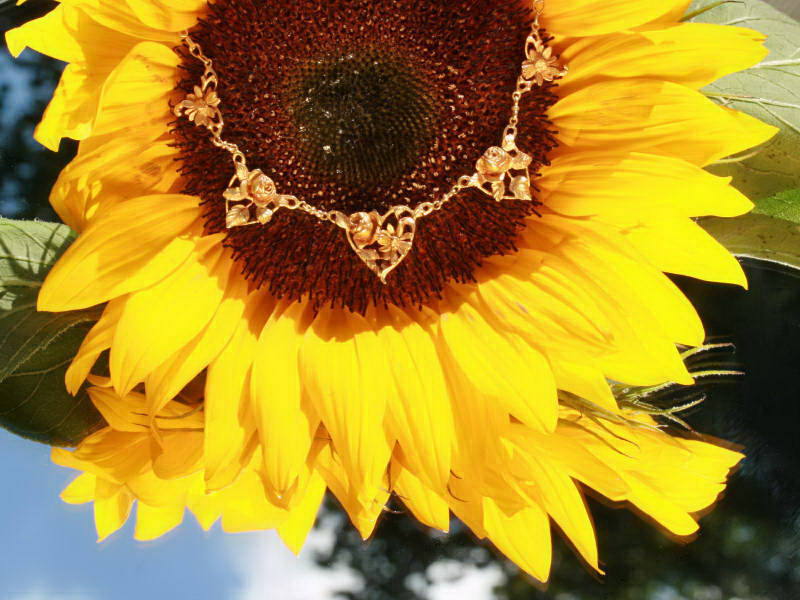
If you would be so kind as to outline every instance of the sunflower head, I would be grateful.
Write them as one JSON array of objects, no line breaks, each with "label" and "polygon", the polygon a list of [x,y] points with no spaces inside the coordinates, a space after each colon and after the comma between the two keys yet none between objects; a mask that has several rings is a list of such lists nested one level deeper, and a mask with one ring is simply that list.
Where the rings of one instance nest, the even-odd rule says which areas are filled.
[{"label": "sunflower head", "polygon": [[[549,0],[545,10],[539,2],[138,0],[139,11],[109,0],[62,2],[50,15],[9,34],[9,46],[42,48],[42,34],[78,47],[37,135],[52,145],[63,135],[82,139],[77,157],[63,172],[50,199],[64,221],[81,231],[39,292],[39,308],[50,312],[106,304],[67,373],[68,389],[76,390],[108,350],[109,379],[94,383],[94,401],[110,427],[88,438],[74,453],[56,451],[54,460],[85,471],[70,497],[94,501],[104,533],[120,525],[135,498],[144,508],[144,526],[152,535],[173,526],[187,505],[208,525],[221,515],[224,528],[234,531],[274,527],[297,550],[311,526],[326,488],[341,502],[363,537],[369,537],[391,493],[424,524],[446,530],[452,513],[536,578],[549,577],[551,523],[555,523],[592,567],[600,569],[591,521],[582,500],[587,487],[615,502],[627,502],[678,536],[697,530],[696,513],[713,504],[740,455],[700,439],[673,437],[646,413],[618,404],[611,381],[639,387],[693,381],[678,349],[704,342],[703,323],[665,272],[737,284],[745,283],[739,263],[692,219],[707,214],[737,216],[753,206],[726,181],[706,173],[702,166],[761,143],[775,132],[756,120],[716,105],[696,90],[764,57],[757,32],[679,22],[686,0]],[[192,381],[202,392],[187,407],[182,393]],[[157,506],[164,528],[146,527]]]},{"label": "sunflower head", "polygon": [[[397,265],[385,286],[364,267],[363,256],[352,252],[345,237],[324,222],[302,215],[260,209],[261,219],[250,210],[236,207],[226,220],[224,211],[206,211],[206,232],[227,232],[226,245],[232,249],[247,279],[281,297],[309,297],[318,305],[330,303],[363,313],[373,304],[414,305],[437,296],[447,281],[474,280],[474,270],[486,257],[511,251],[524,217],[532,213],[533,192],[527,190],[511,195],[497,188],[489,192],[499,203],[487,206],[483,192],[471,187],[451,192],[461,175],[473,173],[483,151],[501,140],[510,119],[526,118],[518,130],[519,142],[531,155],[531,170],[536,171],[553,143],[544,110],[556,99],[547,89],[529,90],[532,97],[523,102],[515,96],[534,17],[522,7],[487,3],[412,6],[411,2],[362,3],[345,8],[331,6],[317,11],[314,20],[306,17],[311,8],[301,3],[255,11],[234,2],[215,3],[208,16],[190,31],[192,43],[181,57],[187,77],[177,87],[189,94],[211,63],[216,74],[212,87],[225,100],[220,106],[226,139],[277,183],[281,194],[298,198],[321,213],[385,213],[395,206],[433,205],[448,194],[458,194],[459,211],[432,215],[426,222],[427,235],[415,237],[412,259]],[[199,195],[207,206],[219,206],[219,194],[226,190],[225,149],[209,153],[208,141],[189,119],[178,120],[174,133],[180,146],[187,193]],[[227,43],[246,30],[264,28],[256,44],[268,54],[241,51],[252,46]],[[466,226],[473,232],[457,252],[445,239]],[[269,223],[269,228],[241,227],[255,223]],[[497,22],[509,22],[509,28],[497,28]],[[314,40],[298,45],[292,40]],[[252,117],[257,126],[244,123]]]}]

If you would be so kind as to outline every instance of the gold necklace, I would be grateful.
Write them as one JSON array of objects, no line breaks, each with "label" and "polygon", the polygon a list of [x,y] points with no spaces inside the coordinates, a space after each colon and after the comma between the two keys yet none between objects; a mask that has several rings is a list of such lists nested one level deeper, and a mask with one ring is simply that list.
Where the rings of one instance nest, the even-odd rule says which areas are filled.
[{"label": "gold necklace", "polygon": [[525,57],[512,99],[512,115],[504,131],[501,144],[488,149],[477,162],[474,174],[459,176],[451,189],[438,199],[413,206],[395,205],[382,214],[375,211],[346,214],[337,210],[323,210],[291,195],[280,194],[273,180],[259,169],[249,170],[246,158],[237,145],[222,138],[224,123],[219,107],[221,100],[217,92],[219,81],[211,59],[205,56],[199,44],[185,31],[180,36],[192,56],[202,62],[205,68],[200,83],[172,110],[177,117],[184,116],[196,125],[210,130],[212,143],[231,154],[235,171],[224,194],[227,228],[269,223],[274,213],[281,208],[302,211],[322,221],[330,222],[344,230],[351,248],[385,285],[387,276],[401,263],[411,250],[416,230],[417,220],[439,210],[465,188],[474,188],[498,202],[509,200],[532,201],[529,167],[533,158],[517,147],[520,104],[523,95],[566,74],[566,67],[560,68],[539,33],[539,19],[543,9],[544,0],[537,0],[534,9],[535,18],[525,44]]}]

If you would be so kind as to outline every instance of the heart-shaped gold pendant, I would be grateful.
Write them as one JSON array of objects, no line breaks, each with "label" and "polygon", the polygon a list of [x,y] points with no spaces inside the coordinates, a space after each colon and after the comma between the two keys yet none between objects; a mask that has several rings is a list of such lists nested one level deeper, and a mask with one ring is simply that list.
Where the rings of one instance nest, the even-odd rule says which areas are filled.
[{"label": "heart-shaped gold pendant", "polygon": [[416,230],[415,212],[407,206],[394,206],[382,215],[375,211],[354,213],[337,223],[346,230],[348,242],[359,257],[379,278],[385,285],[387,275],[401,263],[411,250]]}]

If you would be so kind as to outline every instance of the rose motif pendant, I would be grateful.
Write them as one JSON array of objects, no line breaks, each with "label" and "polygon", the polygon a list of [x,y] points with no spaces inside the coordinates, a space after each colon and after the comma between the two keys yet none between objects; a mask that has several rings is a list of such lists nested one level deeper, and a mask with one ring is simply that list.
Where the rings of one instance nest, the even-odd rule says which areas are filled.
[{"label": "rose motif pendant", "polygon": [[411,250],[416,230],[415,212],[407,206],[394,206],[382,215],[375,211],[354,213],[336,222],[346,230],[347,239],[351,247],[359,257],[379,278],[385,284],[387,275],[401,263]]}]

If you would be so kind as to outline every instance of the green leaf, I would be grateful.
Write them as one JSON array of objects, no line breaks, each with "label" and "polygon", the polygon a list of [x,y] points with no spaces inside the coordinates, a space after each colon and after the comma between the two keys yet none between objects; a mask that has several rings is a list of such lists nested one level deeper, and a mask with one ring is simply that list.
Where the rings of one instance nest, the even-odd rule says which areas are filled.
[{"label": "green leaf", "polygon": [[0,425],[21,436],[52,445],[67,446],[75,445],[105,423],[83,388],[75,398],[66,392],[64,381],[65,371],[91,324],[99,318],[100,310],[94,309],[61,313],[38,312],[35,307],[38,292],[46,275],[54,263],[74,239],[74,235],[66,225],[50,223],[0,219]]},{"label": "green leaf", "polygon": [[800,189],[783,192],[760,202],[754,211],[756,213],[790,221],[796,223],[800,223]]},{"label": "green leaf", "polygon": [[706,218],[701,221],[702,226],[731,252],[740,257],[760,259],[779,263],[785,266],[800,269],[800,224],[762,214],[751,213],[734,219]]},{"label": "green leaf", "polygon": [[[785,190],[800,188],[800,99],[797,94],[800,87],[800,23],[760,0],[744,0],[737,2],[726,2],[694,17],[692,21],[741,26],[757,30],[769,36],[766,45],[771,53],[762,63],[744,71],[723,78],[703,90],[714,100],[724,105],[750,114],[781,129],[780,133],[763,147],[740,157],[722,161],[708,168],[715,174],[733,177],[733,184],[756,203]],[[692,5],[689,11],[697,11],[717,3],[712,0],[697,0]]]}]

